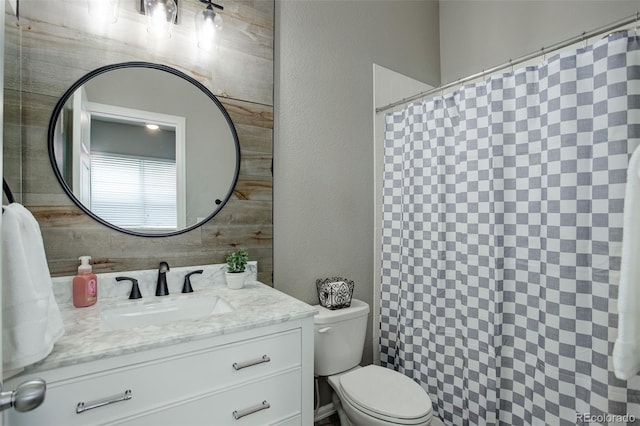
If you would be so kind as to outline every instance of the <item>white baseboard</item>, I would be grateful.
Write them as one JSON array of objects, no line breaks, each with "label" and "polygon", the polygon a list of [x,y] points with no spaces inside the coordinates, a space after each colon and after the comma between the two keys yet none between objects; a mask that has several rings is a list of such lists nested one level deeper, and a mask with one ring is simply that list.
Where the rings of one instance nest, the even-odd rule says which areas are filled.
[{"label": "white baseboard", "polygon": [[319,408],[317,412],[315,413],[314,422],[317,422],[336,413],[336,411],[332,402],[329,403],[320,407]]}]

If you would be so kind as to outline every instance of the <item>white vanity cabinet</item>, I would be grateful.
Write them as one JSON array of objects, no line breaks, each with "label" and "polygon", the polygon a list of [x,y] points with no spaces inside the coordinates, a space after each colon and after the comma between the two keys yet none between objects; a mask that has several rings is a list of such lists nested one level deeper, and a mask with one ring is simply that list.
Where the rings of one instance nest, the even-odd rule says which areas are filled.
[{"label": "white vanity cabinet", "polygon": [[47,391],[44,404],[32,412],[20,413],[13,410],[6,411],[5,426],[38,425],[84,426],[89,425],[143,425],[164,426],[209,425],[213,426],[254,425],[313,425],[313,317],[309,316],[269,325],[166,346],[158,347],[73,365],[21,375],[6,382],[6,387],[11,388],[28,378],[39,377],[47,380]]}]

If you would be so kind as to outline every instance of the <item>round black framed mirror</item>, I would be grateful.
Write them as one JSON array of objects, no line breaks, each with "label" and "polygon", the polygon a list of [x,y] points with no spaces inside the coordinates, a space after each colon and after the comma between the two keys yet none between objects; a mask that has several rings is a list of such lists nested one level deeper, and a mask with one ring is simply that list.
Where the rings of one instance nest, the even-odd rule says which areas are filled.
[{"label": "round black framed mirror", "polygon": [[49,122],[48,137],[49,156],[56,176],[68,196],[86,213],[99,222],[111,228],[131,235],[156,237],[176,235],[196,228],[213,217],[229,200],[237,183],[240,165],[240,147],[235,127],[228,113],[217,97],[198,81],[178,70],[167,66],[145,62],[126,62],[106,66],[93,70],[76,81],[57,102]]}]

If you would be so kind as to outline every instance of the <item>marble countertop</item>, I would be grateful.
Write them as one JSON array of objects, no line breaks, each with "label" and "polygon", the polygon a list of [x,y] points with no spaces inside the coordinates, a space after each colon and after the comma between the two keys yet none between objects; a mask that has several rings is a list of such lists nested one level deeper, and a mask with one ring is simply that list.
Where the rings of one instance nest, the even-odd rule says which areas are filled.
[{"label": "marble countertop", "polygon": [[[316,308],[259,282],[249,278],[242,289],[236,290],[229,289],[216,275],[216,267],[207,269],[202,279],[206,284],[194,282],[194,293],[182,294],[178,291],[172,292],[167,298],[185,298],[220,297],[235,309],[231,312],[162,324],[110,331],[102,331],[101,326],[101,310],[109,307],[158,302],[160,298],[153,295],[146,296],[153,284],[140,281],[143,299],[129,300],[122,294],[115,295],[113,291],[108,291],[109,284],[103,286],[109,297],[100,298],[95,305],[83,308],[74,308],[72,304],[65,303],[67,290],[55,295],[58,300],[65,328],[65,334],[58,340],[49,356],[25,370],[29,373],[82,363],[126,354],[255,328],[301,318],[312,316],[316,313]],[[67,286],[67,278],[54,278],[54,284]],[[130,286],[122,286],[118,291],[127,294]],[[110,282],[108,275],[117,274],[104,274],[108,277],[99,276],[99,290],[100,280]],[[130,273],[121,275],[135,275]]]}]

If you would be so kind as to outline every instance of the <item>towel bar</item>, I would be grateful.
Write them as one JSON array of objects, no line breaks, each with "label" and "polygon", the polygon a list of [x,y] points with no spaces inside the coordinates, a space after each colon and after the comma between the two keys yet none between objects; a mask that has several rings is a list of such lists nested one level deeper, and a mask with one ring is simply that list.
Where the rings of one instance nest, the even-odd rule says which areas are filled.
[{"label": "towel bar", "polygon": [[14,203],[15,201],[15,199],[11,190],[8,184],[4,178],[3,176],[3,191],[5,194],[9,203]]}]

